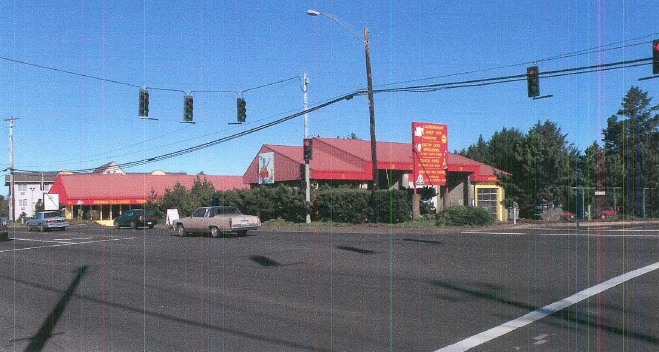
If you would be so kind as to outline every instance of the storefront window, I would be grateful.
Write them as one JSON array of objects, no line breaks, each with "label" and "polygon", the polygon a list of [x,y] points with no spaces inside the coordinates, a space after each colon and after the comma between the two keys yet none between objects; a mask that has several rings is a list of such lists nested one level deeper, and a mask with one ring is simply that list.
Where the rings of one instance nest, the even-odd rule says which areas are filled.
[{"label": "storefront window", "polygon": [[478,206],[482,208],[486,209],[492,214],[495,219],[498,219],[498,199],[497,194],[498,188],[477,188],[477,194]]}]

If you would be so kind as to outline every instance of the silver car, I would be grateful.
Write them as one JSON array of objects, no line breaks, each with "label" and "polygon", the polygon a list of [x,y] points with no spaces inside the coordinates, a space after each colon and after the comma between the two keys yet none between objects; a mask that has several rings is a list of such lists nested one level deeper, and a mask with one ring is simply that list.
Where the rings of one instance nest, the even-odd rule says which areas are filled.
[{"label": "silver car", "polygon": [[57,211],[43,211],[35,214],[34,217],[26,221],[28,232],[35,228],[42,232],[47,231],[54,229],[59,229],[63,231],[69,226],[68,220]]},{"label": "silver car", "polygon": [[204,234],[208,233],[214,238],[218,237],[223,233],[236,233],[242,236],[246,235],[248,230],[256,230],[262,225],[258,216],[248,215],[243,214],[236,208],[232,206],[213,206],[211,207],[202,207],[195,210],[191,216],[173,221],[172,225],[179,236],[184,236],[188,233],[197,233]]}]

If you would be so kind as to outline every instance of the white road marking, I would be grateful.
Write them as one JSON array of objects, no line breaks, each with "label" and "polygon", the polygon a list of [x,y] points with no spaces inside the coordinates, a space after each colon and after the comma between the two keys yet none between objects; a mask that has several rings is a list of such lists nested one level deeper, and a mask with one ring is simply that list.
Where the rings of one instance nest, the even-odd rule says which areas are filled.
[{"label": "white road marking", "polygon": [[91,237],[86,237],[84,238],[57,238],[52,240],[57,241],[64,241],[81,240],[88,240],[93,238]]},{"label": "white road marking", "polygon": [[533,343],[535,344],[533,345],[541,345],[549,341],[546,338],[550,335],[546,334],[542,334],[532,338],[537,341]]},{"label": "white road marking", "polygon": [[488,330],[472,336],[456,343],[437,350],[434,352],[453,352],[464,351],[481,345],[489,341],[504,335],[541,319],[579,302],[632,279],[659,269],[659,262],[631,271],[603,282],[599,284],[579,292],[571,296],[531,312],[523,316]]},{"label": "white road marking", "polygon": [[528,233],[518,232],[491,232],[473,231],[463,231],[462,234],[478,234],[497,235],[525,235]]},{"label": "white road marking", "polygon": [[99,243],[113,241],[117,241],[126,239],[128,240],[133,239],[137,239],[137,237],[131,237],[127,238],[118,238],[98,240],[79,242],[67,242],[48,240],[37,240],[17,238],[13,238],[13,240],[26,241],[47,242],[52,243],[56,243],[58,244],[39,246],[20,248],[15,248],[4,250],[0,250],[0,253],[7,252],[13,252],[30,250],[60,247],[66,246],[87,244],[94,243]]}]

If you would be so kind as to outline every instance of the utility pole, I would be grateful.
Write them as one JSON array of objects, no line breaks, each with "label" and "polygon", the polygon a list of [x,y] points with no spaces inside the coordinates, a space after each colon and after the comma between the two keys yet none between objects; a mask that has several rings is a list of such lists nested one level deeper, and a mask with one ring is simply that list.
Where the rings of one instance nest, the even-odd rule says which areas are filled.
[{"label": "utility pole", "polygon": [[[379,177],[377,165],[376,145],[375,124],[374,108],[373,89],[371,69],[370,51],[369,42],[369,32],[366,27],[364,30],[364,39],[363,41],[365,49],[365,55],[367,79],[367,94],[369,106],[370,130],[371,147],[372,171],[373,185],[372,187],[373,191],[377,191],[379,187]],[[377,222],[377,204],[376,209],[375,221]]]},{"label": "utility pole", "polygon": [[377,204],[376,193],[379,187],[379,176],[377,166],[375,126],[375,120],[373,96],[373,89],[371,69],[370,49],[369,42],[369,33],[368,28],[365,28],[363,32],[363,40],[337,19],[333,16],[325,13],[310,9],[306,11],[309,16],[325,16],[340,25],[344,30],[364,44],[365,59],[367,80],[367,94],[369,106],[370,129],[371,149],[372,175],[372,193],[374,201],[374,222],[378,222],[378,209],[379,205]]},{"label": "utility pole", "polygon": [[10,118],[3,121],[10,121],[9,130],[9,160],[10,164],[9,168],[10,174],[9,212],[9,221],[15,221],[15,197],[14,192],[14,171],[13,148],[13,122],[18,119],[13,118],[11,115]]},{"label": "utility pole", "polygon": [[[307,89],[309,81],[305,72],[303,75],[303,82],[302,88],[303,92],[304,116],[304,139],[306,140],[308,137],[308,115],[307,108],[308,110]],[[307,204],[311,203],[310,202],[310,169],[309,160],[305,160],[305,164],[304,168],[305,172],[305,199]],[[309,211],[306,211],[306,223],[311,223],[311,217]]]}]

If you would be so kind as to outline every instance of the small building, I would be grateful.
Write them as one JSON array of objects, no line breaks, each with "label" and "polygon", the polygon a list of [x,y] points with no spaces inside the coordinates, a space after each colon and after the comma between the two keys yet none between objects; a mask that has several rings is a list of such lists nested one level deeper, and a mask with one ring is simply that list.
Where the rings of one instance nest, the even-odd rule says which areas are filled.
[{"label": "small building", "polygon": [[[497,175],[506,173],[487,165],[456,154],[449,153],[446,185],[436,186],[438,197],[433,201],[438,211],[446,207],[456,205],[478,206],[488,209],[500,222],[507,218],[506,210],[502,203],[505,195],[502,187],[498,183]],[[346,184],[358,188],[367,188],[372,179],[371,143],[365,140],[315,137],[312,142],[312,159],[309,163],[311,184],[315,187],[327,184],[336,186]],[[303,146],[266,145],[261,147],[243,176],[243,182],[253,187],[260,184],[281,183],[301,187],[304,179],[304,165]],[[376,142],[378,176],[380,181],[379,189],[406,188],[414,187],[412,176],[412,158],[413,148],[411,143]]]},{"label": "small building", "polygon": [[13,204],[9,203],[9,219],[13,221],[23,216],[28,218],[33,216],[36,205],[43,201],[43,195],[48,193],[58,174],[57,172],[14,172],[13,177],[14,188],[11,187],[11,175],[5,175],[5,186],[9,187],[9,201],[11,201],[13,193]]},{"label": "small building", "polygon": [[210,182],[216,190],[247,189],[248,185],[244,184],[241,176],[228,176],[169,174],[159,171],[150,174],[142,173],[97,173],[75,174],[58,174],[50,190],[49,194],[58,194],[60,203],[68,217],[86,217],[89,211],[95,210],[99,216],[99,220],[110,220],[131,208],[142,208],[151,196],[160,197],[165,193],[166,189],[173,189],[177,182],[189,190],[197,178]]}]

